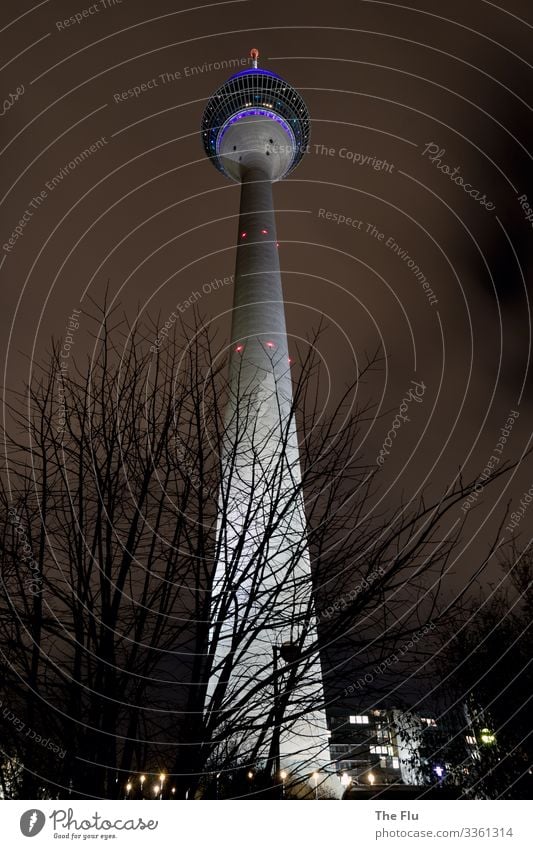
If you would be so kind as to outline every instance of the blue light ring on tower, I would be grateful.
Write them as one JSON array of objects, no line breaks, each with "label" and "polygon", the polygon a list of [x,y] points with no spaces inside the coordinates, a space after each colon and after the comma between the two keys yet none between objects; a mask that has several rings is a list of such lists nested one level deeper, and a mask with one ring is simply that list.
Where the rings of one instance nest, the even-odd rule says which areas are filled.
[{"label": "blue light ring on tower", "polygon": [[254,74],[260,73],[261,75],[268,76],[275,78],[282,81],[286,85],[288,84],[279,75],[272,71],[264,69],[248,68],[238,71],[229,77],[227,81],[228,82],[238,77]]},{"label": "blue light ring on tower", "polygon": [[[229,115],[250,104],[263,106],[272,101],[272,105],[280,115],[297,125],[295,135],[301,135],[304,147],[308,140],[309,128],[309,118],[307,108],[301,96],[288,84],[276,75],[268,75],[251,70],[244,75],[240,73],[226,82],[215,93],[208,103],[204,113],[203,124],[205,130],[220,127]],[[236,82],[245,84],[236,86]],[[268,84],[275,82],[274,86]]]},{"label": "blue light ring on tower", "polygon": [[219,135],[227,125],[228,120],[244,110],[252,107],[267,108],[276,113],[290,128],[295,147],[295,154],[291,165],[291,169],[297,165],[306,149],[309,142],[310,129],[309,114],[305,103],[297,91],[277,74],[253,68],[237,72],[224,83],[209,100],[205,110],[202,122],[204,149],[220,172],[225,173],[218,158],[219,143],[218,139]]},{"label": "blue light ring on tower", "polygon": [[225,134],[226,130],[237,121],[243,118],[251,116],[263,116],[269,120],[273,120],[280,124],[288,136],[292,145],[296,149],[296,142],[293,130],[290,126],[283,118],[272,111],[265,109],[255,108],[257,109],[249,108],[240,111],[229,117],[219,131],[216,138],[216,156],[220,156],[220,146]]}]

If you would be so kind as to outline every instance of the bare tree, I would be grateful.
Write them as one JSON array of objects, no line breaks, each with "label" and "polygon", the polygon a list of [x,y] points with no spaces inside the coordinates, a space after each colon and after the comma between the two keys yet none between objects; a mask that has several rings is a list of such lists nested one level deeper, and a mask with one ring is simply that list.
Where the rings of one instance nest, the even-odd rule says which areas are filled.
[{"label": "bare tree", "polygon": [[[397,671],[413,661],[400,648],[426,627],[438,627],[451,612],[439,604],[440,578],[462,530],[445,531],[448,513],[476,484],[458,481],[430,505],[424,498],[389,512],[373,510],[380,472],[355,452],[360,429],[373,410],[370,402],[354,408],[351,400],[362,371],[332,408],[321,408],[319,364],[312,352],[302,356],[295,375],[292,413],[298,423],[302,476],[279,488],[280,473],[295,429],[282,428],[275,461],[259,467],[256,492],[270,492],[267,505],[252,494],[241,510],[245,520],[236,530],[229,507],[242,469],[241,450],[261,458],[263,433],[252,446],[235,442],[235,419],[227,414],[234,388],[225,383],[223,349],[199,318],[162,340],[157,327],[131,326],[104,311],[96,316],[93,358],[64,374],[58,344],[26,390],[9,402],[13,423],[5,437],[5,465],[0,493],[2,578],[0,608],[2,720],[4,796],[32,798],[38,795],[114,797],[138,793],[140,775],[168,775],[159,791],[184,796],[245,792],[235,776],[260,775],[256,787],[276,786],[278,741],[313,711],[325,709],[320,657],[325,670],[326,702],[345,696],[354,682],[397,655]],[[293,654],[278,664],[271,648],[247,668],[243,661],[267,629],[280,632],[291,627]],[[294,504],[305,502],[307,528],[299,535],[286,530]],[[286,547],[282,565],[268,556],[275,535]],[[298,567],[311,550],[313,583]],[[235,409],[234,416],[255,416],[252,401]],[[284,603],[289,584],[294,601],[289,614]],[[228,434],[233,439],[234,453],[227,454]],[[364,370],[377,366],[377,355],[369,360]],[[133,790],[124,789],[134,775]]]},{"label": "bare tree", "polygon": [[531,737],[532,664],[530,646],[531,618],[533,594],[533,556],[529,547],[522,548],[514,541],[500,550],[501,578],[477,586],[460,615],[456,616],[454,627],[442,630],[442,650],[436,656],[438,667],[438,680],[445,681],[445,693],[440,693],[445,734],[441,743],[440,757],[449,759],[454,765],[447,780],[458,786],[463,795],[476,798],[530,798],[532,786],[531,764],[533,755]]}]

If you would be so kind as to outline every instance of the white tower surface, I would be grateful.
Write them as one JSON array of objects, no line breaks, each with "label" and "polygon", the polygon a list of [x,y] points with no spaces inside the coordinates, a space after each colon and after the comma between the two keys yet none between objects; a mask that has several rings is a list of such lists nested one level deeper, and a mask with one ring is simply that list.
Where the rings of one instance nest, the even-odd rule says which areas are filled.
[{"label": "white tower surface", "polygon": [[[271,182],[282,179],[301,159],[309,140],[309,116],[304,102],[296,90],[274,73],[257,68],[257,51],[252,51],[253,67],[232,76],[209,100],[202,123],[204,147],[218,170],[241,185],[241,193],[229,373],[230,398],[226,411],[222,472],[219,533],[212,616],[218,625],[213,672],[208,692],[224,692],[220,712],[231,711],[231,730],[222,745],[242,764],[267,766],[278,781],[280,772],[314,788],[317,781],[337,796],[342,787],[332,772],[323,693],[323,681],[314,614],[312,582],[301,481],[301,472]],[[235,592],[228,594],[228,582]]]}]

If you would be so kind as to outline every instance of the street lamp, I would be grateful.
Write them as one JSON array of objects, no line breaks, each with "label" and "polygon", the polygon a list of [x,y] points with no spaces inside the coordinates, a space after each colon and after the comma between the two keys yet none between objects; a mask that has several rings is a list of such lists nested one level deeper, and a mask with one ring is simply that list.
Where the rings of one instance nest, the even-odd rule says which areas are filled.
[{"label": "street lamp", "polygon": [[247,774],[248,779],[251,780],[254,778],[254,772],[250,770]]},{"label": "street lamp", "polygon": [[314,778],[315,786],[315,799],[318,800],[318,787],[319,773],[315,771],[312,775],[313,780]]},{"label": "street lamp", "polygon": [[342,785],[347,789],[350,785],[352,783],[352,779],[350,775],[347,774],[349,773],[343,772],[341,775],[340,780]]},{"label": "street lamp", "polygon": [[292,664],[297,662],[301,655],[301,649],[297,644],[291,641],[285,641],[279,646],[274,644],[272,647],[273,651],[273,678],[274,700],[274,727],[270,755],[273,759],[274,775],[280,772],[280,747],[281,725],[283,717],[283,712],[281,709],[278,676],[278,656],[283,660],[285,664]]},{"label": "street lamp", "polygon": [[144,798],[143,793],[143,786],[146,779],[146,777],[145,775],[141,775],[140,780],[141,794],[141,798]]},{"label": "street lamp", "polygon": [[163,797],[164,788],[164,784],[166,777],[165,773],[161,773],[159,776],[160,784],[160,788],[161,792],[160,799],[164,798]]},{"label": "street lamp", "polygon": [[280,773],[280,777],[282,781],[282,797],[285,798],[285,782],[287,778],[288,773],[284,770],[283,769]]},{"label": "street lamp", "polygon": [[128,782],[126,785],[126,798],[128,798],[132,788],[132,786],[131,782]]},{"label": "street lamp", "polygon": [[368,780],[371,786],[373,786],[375,782],[375,777],[373,773],[371,771],[368,775]]},{"label": "street lamp", "polygon": [[155,785],[153,789],[154,789],[154,794],[156,799],[160,792],[160,787],[159,785]]}]

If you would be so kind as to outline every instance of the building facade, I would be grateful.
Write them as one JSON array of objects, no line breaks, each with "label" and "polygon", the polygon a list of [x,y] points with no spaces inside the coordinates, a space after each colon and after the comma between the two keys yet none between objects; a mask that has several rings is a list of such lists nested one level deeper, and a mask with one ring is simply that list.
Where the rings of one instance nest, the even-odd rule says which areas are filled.
[{"label": "building facade", "polygon": [[348,776],[355,784],[368,785],[406,784],[419,786],[431,782],[438,773],[433,772],[440,767],[440,759],[435,756],[440,743],[437,719],[396,709],[371,709],[349,714],[341,713],[333,714],[330,718],[331,737],[330,742],[331,755],[338,774]]}]

